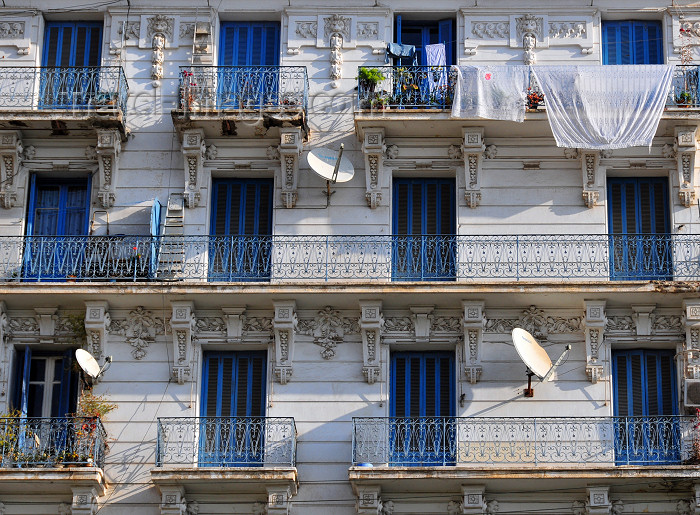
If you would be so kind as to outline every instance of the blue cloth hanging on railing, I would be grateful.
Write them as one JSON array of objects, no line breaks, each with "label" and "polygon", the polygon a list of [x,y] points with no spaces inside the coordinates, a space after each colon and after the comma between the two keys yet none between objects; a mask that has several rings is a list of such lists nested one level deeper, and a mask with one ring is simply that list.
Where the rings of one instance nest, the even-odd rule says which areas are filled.
[{"label": "blue cloth hanging on railing", "polygon": [[414,45],[401,44],[397,43],[388,43],[386,51],[386,58],[385,62],[388,63],[390,57],[398,59],[407,58],[412,58],[413,62],[412,64],[416,65],[416,49]]}]

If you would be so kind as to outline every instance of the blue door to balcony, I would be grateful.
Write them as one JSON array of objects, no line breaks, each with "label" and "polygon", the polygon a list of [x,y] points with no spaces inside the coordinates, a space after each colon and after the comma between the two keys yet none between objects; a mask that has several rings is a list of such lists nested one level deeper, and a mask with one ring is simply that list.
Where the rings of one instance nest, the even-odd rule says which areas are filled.
[{"label": "blue door to balcony", "polygon": [[277,98],[279,86],[280,25],[276,22],[231,22],[221,24],[220,63],[218,82],[219,107],[224,108],[238,109],[255,108],[259,109],[266,105],[280,105]]},{"label": "blue door to balcony", "polygon": [[611,236],[610,249],[611,273],[612,279],[627,280],[671,280],[673,272],[668,205],[668,179],[657,177],[653,178],[608,178],[608,212]]},{"label": "blue door to balcony", "polygon": [[86,251],[89,210],[89,179],[79,180],[42,180],[33,174],[31,181],[26,231],[27,235],[24,252],[23,277],[27,279],[46,280],[54,280],[83,277],[83,265]]},{"label": "blue door to balcony", "polygon": [[272,220],[272,197],[274,188],[272,179],[229,179],[225,180],[214,180],[212,185],[213,193],[209,254],[209,279],[227,281],[264,280],[270,277],[270,263]]},{"label": "blue door to balcony", "polygon": [[204,356],[201,409],[202,419],[200,430],[200,451],[199,458],[200,466],[251,466],[262,465],[264,460],[266,360],[265,352],[206,352]]},{"label": "blue door to balcony", "polygon": [[53,22],[46,25],[40,87],[40,96],[41,106],[45,108],[81,108],[94,103],[99,90],[99,76],[98,69],[101,59],[102,25],[98,23],[80,22]]},{"label": "blue door to balcony", "polygon": [[390,424],[390,463],[394,465],[413,466],[453,465],[456,459],[455,448],[454,356],[447,352],[403,352],[393,354],[391,359]]},{"label": "blue door to balcony", "polygon": [[453,179],[395,179],[393,191],[393,216],[392,267],[394,280],[455,280],[456,247],[455,226],[455,184]]},{"label": "blue door to balcony", "polygon": [[628,351],[613,351],[613,384],[615,423],[615,458],[617,464],[634,464],[641,465],[678,463],[681,457],[681,436],[677,413],[676,377],[673,351],[655,350],[630,350]]}]

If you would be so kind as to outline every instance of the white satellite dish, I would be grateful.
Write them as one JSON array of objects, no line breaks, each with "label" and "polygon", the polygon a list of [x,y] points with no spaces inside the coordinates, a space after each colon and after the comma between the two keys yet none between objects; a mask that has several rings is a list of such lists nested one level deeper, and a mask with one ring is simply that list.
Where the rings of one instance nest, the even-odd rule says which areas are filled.
[{"label": "white satellite dish", "polygon": [[80,367],[86,374],[94,379],[98,378],[108,367],[112,360],[111,356],[106,357],[104,366],[100,367],[98,363],[90,353],[82,349],[77,349],[75,352],[76,359]]},{"label": "white satellite dish", "polygon": [[339,182],[341,183],[350,181],[354,175],[354,168],[351,162],[347,159],[343,157],[344,145],[342,143],[337,153],[327,148],[320,148],[310,151],[307,156],[307,162],[310,168],[318,175],[325,179],[327,183],[326,196],[327,194],[327,208],[330,204],[330,198],[333,193],[330,189],[330,185]]},{"label": "white satellite dish", "polygon": [[553,365],[547,353],[530,333],[520,328],[514,328],[512,331],[512,340],[520,359],[527,365],[528,387],[525,391],[525,397],[534,397],[534,391],[531,384],[532,375],[536,375],[540,380],[540,382],[547,382],[551,377],[556,367],[561,364],[565,357],[571,349],[571,345],[567,345],[564,351]]}]

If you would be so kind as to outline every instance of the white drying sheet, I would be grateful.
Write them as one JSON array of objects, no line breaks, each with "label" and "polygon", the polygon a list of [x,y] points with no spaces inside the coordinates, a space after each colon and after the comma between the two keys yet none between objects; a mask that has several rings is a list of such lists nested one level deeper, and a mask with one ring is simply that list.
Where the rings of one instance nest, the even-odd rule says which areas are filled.
[{"label": "white drying sheet", "polygon": [[638,146],[651,146],[671,86],[673,75],[673,65],[618,65],[582,66],[532,66],[531,70],[544,94],[548,119],[558,147],[592,149],[614,149]]},{"label": "white drying sheet", "polygon": [[454,96],[451,116],[457,118],[481,118],[522,122],[524,118],[528,72],[528,67],[523,65],[475,66],[453,66],[457,73],[458,78]]}]

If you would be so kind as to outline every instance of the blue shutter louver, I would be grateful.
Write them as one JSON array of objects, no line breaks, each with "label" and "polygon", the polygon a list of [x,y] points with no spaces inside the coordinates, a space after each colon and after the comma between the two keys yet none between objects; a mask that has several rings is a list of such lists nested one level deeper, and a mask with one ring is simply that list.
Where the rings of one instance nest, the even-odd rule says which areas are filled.
[{"label": "blue shutter louver", "polygon": [[656,21],[602,21],[602,32],[603,64],[615,65],[630,64],[663,64],[662,35],[661,23]]}]

